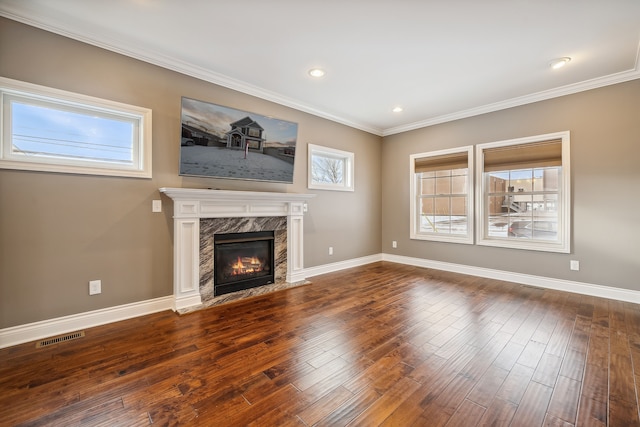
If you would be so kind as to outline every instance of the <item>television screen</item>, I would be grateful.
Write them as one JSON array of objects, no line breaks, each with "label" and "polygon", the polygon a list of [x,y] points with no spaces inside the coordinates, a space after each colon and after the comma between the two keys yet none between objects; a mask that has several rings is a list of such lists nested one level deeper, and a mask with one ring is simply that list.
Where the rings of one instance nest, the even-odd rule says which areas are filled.
[{"label": "television screen", "polygon": [[181,118],[180,175],[189,176],[293,183],[293,175],[297,134],[297,127],[296,123],[183,97],[181,105]]}]

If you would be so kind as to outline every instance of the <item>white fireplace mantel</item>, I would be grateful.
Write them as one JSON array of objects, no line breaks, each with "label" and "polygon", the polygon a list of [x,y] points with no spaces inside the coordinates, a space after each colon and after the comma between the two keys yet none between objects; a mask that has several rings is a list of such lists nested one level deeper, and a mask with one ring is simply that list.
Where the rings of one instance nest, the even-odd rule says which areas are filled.
[{"label": "white fireplace mantel", "polygon": [[236,191],[203,189],[171,188],[162,187],[158,190],[171,198],[174,202],[174,310],[180,310],[202,304],[199,286],[200,275],[199,270],[200,218],[229,218],[287,216],[287,267],[286,282],[293,283],[304,281],[303,248],[303,216],[307,209],[306,201],[314,197],[314,194]]}]

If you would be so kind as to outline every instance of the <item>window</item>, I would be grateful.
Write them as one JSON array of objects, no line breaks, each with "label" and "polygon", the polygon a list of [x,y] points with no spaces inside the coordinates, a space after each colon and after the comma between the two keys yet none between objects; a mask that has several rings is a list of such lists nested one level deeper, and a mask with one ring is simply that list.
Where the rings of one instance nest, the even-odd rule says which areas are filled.
[{"label": "window", "polygon": [[335,149],[309,144],[308,147],[308,188],[313,189],[345,191],[354,191],[354,154],[352,153]]},{"label": "window", "polygon": [[71,173],[151,178],[151,110],[7,79],[0,78],[1,115],[0,168]]},{"label": "window", "polygon": [[410,156],[411,191],[411,223],[410,238],[417,239],[473,244],[473,239],[472,164],[472,146],[446,150],[427,153],[415,154]]},{"label": "window", "polygon": [[478,211],[477,238],[478,244],[483,245],[568,253],[570,244],[570,209],[569,132],[557,133],[478,145],[476,149],[478,197]]}]

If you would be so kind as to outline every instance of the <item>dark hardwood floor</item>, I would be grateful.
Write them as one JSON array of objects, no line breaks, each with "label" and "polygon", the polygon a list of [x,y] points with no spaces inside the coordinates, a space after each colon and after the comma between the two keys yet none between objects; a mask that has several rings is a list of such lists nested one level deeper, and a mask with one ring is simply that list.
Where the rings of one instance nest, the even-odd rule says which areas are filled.
[{"label": "dark hardwood floor", "polygon": [[339,426],[472,426],[476,425],[551,426],[640,426],[636,384],[640,375],[640,309],[639,305],[388,263],[378,263],[312,278],[312,284],[180,316],[168,311],[86,330],[83,338],[38,349],[31,343],[0,350],[0,425],[73,425]]}]

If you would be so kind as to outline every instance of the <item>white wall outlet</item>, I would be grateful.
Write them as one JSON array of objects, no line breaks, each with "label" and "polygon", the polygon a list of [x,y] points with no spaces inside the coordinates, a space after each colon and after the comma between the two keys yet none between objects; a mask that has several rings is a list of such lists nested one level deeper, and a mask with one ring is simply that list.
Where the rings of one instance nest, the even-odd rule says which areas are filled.
[{"label": "white wall outlet", "polygon": [[329,247],[328,251],[329,255],[333,255],[333,247]]},{"label": "white wall outlet", "polygon": [[570,260],[570,270],[577,271],[581,270],[580,269],[579,261],[577,260]]},{"label": "white wall outlet", "polygon": [[101,292],[101,280],[93,280],[89,282],[89,295],[93,295],[100,294]]},{"label": "white wall outlet", "polygon": [[162,201],[160,200],[152,200],[152,212],[162,212]]},{"label": "white wall outlet", "polygon": [[392,241],[392,248],[397,248],[397,241]]}]

